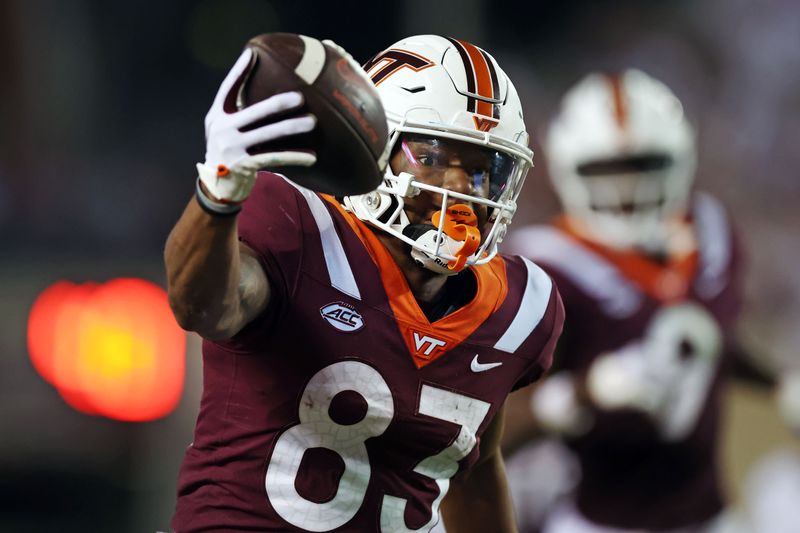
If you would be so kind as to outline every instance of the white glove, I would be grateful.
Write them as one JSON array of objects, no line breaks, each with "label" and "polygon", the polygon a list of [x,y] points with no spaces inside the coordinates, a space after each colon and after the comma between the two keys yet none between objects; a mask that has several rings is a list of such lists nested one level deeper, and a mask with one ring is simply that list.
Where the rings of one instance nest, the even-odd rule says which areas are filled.
[{"label": "white glove", "polygon": [[327,39],[322,41],[323,44],[332,48],[347,60],[354,72],[365,80],[367,84],[372,85],[372,81],[362,67],[352,56],[349,52],[332,40]]},{"label": "white glove", "polygon": [[635,409],[652,414],[659,408],[663,399],[666,395],[665,381],[654,379],[654,372],[648,365],[648,361],[642,352],[642,345],[632,344],[617,351],[600,355],[593,361],[586,378],[587,389],[590,397],[599,407],[606,410]]},{"label": "white glove", "polygon": [[205,119],[206,145],[205,163],[197,163],[199,179],[213,199],[223,204],[239,204],[247,198],[254,184],[256,172],[261,169],[278,167],[287,165],[310,166],[317,162],[314,153],[295,151],[272,152],[252,155],[247,154],[247,148],[262,143],[288,136],[312,131],[316,124],[316,117],[308,114],[265,125],[245,132],[241,128],[275,114],[300,107],[303,103],[303,96],[298,92],[281,93],[237,111],[227,112],[224,107],[226,102],[235,101],[235,95],[230,94],[251,61],[252,52],[248,47],[240,56],[222,83]]},{"label": "white glove", "polygon": [[589,410],[579,402],[575,386],[575,380],[570,372],[558,372],[540,383],[534,390],[530,400],[530,407],[534,416],[544,429],[552,433],[565,434],[572,436],[579,436],[587,432],[593,424],[593,417]]}]

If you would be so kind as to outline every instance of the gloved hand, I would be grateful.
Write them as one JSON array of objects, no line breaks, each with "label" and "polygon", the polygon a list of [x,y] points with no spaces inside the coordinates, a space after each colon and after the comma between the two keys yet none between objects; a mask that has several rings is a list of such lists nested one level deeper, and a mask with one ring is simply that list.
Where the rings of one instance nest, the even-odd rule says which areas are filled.
[{"label": "gloved hand", "polygon": [[649,356],[649,346],[641,342],[634,342],[615,351],[603,353],[595,359],[589,368],[586,379],[587,391],[592,401],[599,407],[605,410],[632,409],[654,415],[662,405],[670,385],[669,374],[653,364],[653,357]]},{"label": "gloved hand", "polygon": [[212,204],[239,204],[247,198],[254,184],[256,172],[266,168],[274,168],[287,165],[310,166],[316,162],[316,156],[312,153],[297,151],[270,152],[251,155],[247,153],[248,147],[288,136],[312,131],[316,124],[316,118],[310,114],[289,118],[247,131],[240,131],[246,126],[275,114],[300,107],[303,103],[303,96],[298,92],[289,92],[278,94],[237,111],[227,112],[224,103],[234,101],[236,96],[229,93],[238,89],[237,80],[243,75],[251,60],[253,52],[248,48],[240,56],[222,83],[212,105],[205,118],[206,142],[205,162],[197,164],[199,178],[209,195]]},{"label": "gloved hand", "polygon": [[575,377],[569,371],[558,372],[542,381],[534,390],[530,400],[530,408],[535,418],[543,429],[552,433],[569,435],[575,437],[582,435],[592,428],[594,417],[590,409],[586,407],[580,396],[578,389],[579,385]]}]

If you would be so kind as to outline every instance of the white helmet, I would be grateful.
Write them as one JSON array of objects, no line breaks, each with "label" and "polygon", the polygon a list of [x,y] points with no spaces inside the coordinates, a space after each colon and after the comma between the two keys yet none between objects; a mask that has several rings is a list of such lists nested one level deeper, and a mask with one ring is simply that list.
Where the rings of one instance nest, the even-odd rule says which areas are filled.
[{"label": "white helmet", "polygon": [[685,213],[696,164],[695,135],[676,96],[662,83],[637,70],[628,70],[619,75],[590,74],[569,91],[563,99],[560,111],[550,125],[546,141],[547,158],[552,182],[566,212],[582,231],[594,240],[621,249],[637,248],[652,252],[665,252],[673,228]]},{"label": "white helmet", "polygon": [[[403,172],[396,176],[388,164],[384,183],[371,193],[343,198],[345,206],[359,218],[400,239],[412,247],[411,253],[418,264],[439,273],[454,274],[469,265],[484,264],[493,258],[516,209],[516,201],[526,174],[532,163],[532,152],[527,146],[528,138],[517,93],[509,79],[489,54],[470,43],[434,35],[423,35],[403,39],[369,60],[364,67],[380,94],[386,112],[390,135],[386,157],[394,153],[402,135],[439,140],[443,142],[461,141],[476,145],[493,158],[486,191],[482,194],[463,194],[424,182],[413,175]],[[440,210],[433,218],[433,224],[411,224],[404,210],[404,199],[416,196],[424,191],[443,195]],[[487,207],[489,215],[482,234],[466,226],[476,226],[474,214],[469,222],[451,213],[447,206],[454,201]]]}]

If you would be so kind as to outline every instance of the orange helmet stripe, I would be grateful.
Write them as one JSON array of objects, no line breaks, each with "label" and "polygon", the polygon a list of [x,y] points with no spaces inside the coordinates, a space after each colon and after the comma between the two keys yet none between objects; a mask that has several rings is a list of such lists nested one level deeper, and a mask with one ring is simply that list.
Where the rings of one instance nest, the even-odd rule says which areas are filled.
[{"label": "orange helmet stripe", "polygon": [[[473,69],[469,55],[461,42],[461,41],[448,37],[446,38],[452,43],[459,54],[465,71],[466,83],[467,84],[466,91],[472,94],[476,93],[474,68]],[[467,110],[474,113],[475,112],[476,100],[474,97],[467,97]]]},{"label": "orange helmet stripe", "polygon": [[496,114],[497,108],[492,102],[483,100],[496,100],[499,96],[499,86],[498,77],[494,66],[488,55],[478,47],[468,42],[447,37],[447,39],[453,44],[460,56],[465,70],[466,84],[466,92],[477,96],[475,97],[467,97],[467,110],[484,116],[497,118]]},{"label": "orange helmet stripe", "polygon": [[[479,49],[486,61],[490,74],[492,85],[492,92],[494,100],[499,100],[501,97],[501,92],[499,86],[499,82],[496,70],[490,58],[486,52],[480,49]],[[499,118],[499,108],[493,105],[493,118]]]},{"label": "orange helmet stripe", "polygon": [[[487,99],[494,99],[494,87],[488,61],[479,48],[468,42],[459,40],[458,42],[463,46],[469,57],[476,79],[476,94]],[[478,100],[476,113],[491,117],[493,114],[493,105],[489,102]]]},{"label": "orange helmet stripe", "polygon": [[620,129],[625,129],[628,122],[628,110],[624,90],[623,81],[621,75],[610,75],[608,78],[612,94],[612,98],[614,107],[614,117],[617,124]]}]

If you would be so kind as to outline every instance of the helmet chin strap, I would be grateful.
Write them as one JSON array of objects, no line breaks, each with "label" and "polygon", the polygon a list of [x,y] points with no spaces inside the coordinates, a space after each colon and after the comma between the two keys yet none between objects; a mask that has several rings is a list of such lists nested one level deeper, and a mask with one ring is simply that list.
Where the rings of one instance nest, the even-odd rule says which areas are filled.
[{"label": "helmet chin strap", "polygon": [[[443,218],[441,211],[437,211],[432,218],[433,224],[409,224],[403,230],[404,235],[415,240],[422,249],[412,248],[411,255],[420,265],[435,272],[447,275],[456,275],[466,267],[467,260],[480,247],[481,235],[477,225],[477,218],[473,210],[465,204],[455,204],[446,209]],[[440,247],[457,258],[446,262],[436,255]]]}]

